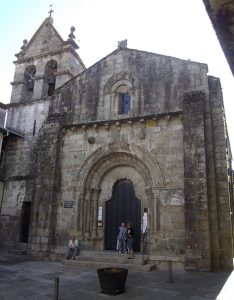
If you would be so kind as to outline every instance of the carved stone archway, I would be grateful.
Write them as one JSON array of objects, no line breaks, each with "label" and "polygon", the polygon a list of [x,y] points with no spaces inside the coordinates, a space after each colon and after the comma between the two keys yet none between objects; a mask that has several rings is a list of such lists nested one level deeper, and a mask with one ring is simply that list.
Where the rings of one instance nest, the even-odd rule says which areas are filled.
[{"label": "carved stone archway", "polygon": [[[77,211],[78,215],[78,231],[83,234],[85,240],[94,248],[103,249],[104,241],[104,227],[97,227],[98,221],[98,210],[101,206],[103,210],[103,218],[105,217],[105,213],[104,209],[106,201],[110,199],[113,187],[116,181],[123,179],[128,179],[132,181],[134,185],[136,194],[137,197],[142,200],[142,209],[147,208],[149,212],[149,227],[154,231],[156,227],[155,213],[154,210],[158,208],[155,204],[156,198],[155,193],[155,188],[163,185],[163,177],[160,169],[158,165],[154,168],[155,162],[149,161],[149,156],[145,155],[145,161],[132,153],[124,151],[109,151],[103,152],[103,149],[97,152],[88,159],[81,169],[78,175],[77,190],[79,190],[79,194]],[[138,148],[138,155],[140,152]]]}]

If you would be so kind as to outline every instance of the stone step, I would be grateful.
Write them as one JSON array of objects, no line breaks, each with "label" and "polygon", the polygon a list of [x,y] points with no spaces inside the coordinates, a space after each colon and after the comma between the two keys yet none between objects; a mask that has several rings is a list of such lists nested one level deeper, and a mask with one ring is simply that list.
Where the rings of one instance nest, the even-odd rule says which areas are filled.
[{"label": "stone step", "polygon": [[[119,253],[116,251],[110,251],[106,250],[100,251],[83,250],[78,253],[82,256],[89,257],[99,257],[97,258],[104,257],[127,257],[127,254],[123,253]],[[134,253],[134,256],[135,260],[141,260],[142,258],[142,253]],[[144,258],[147,259],[148,259],[148,255],[144,255]]]},{"label": "stone step", "polygon": [[82,255],[80,255],[77,257],[79,261],[94,261],[111,263],[128,264],[138,264],[138,265],[142,263],[142,257],[136,257],[135,255],[134,259],[128,259],[127,254],[123,255],[109,256],[102,256],[98,257],[94,256],[84,256],[84,254]]},{"label": "stone step", "polygon": [[[143,257],[141,253],[134,253],[134,259],[128,259],[128,255],[123,253],[118,253],[115,251],[96,251],[82,250],[76,258],[76,260],[68,260],[66,259],[62,260],[65,265],[77,265],[83,267],[103,268],[108,267],[119,267],[126,268],[137,271],[150,271],[155,268],[156,264],[154,263],[147,263],[143,265],[142,262]],[[144,259],[145,263],[148,258],[145,254]]]},{"label": "stone step", "polygon": [[7,252],[10,254],[19,255],[26,255],[27,254],[27,250],[23,249],[11,249]]},{"label": "stone step", "polygon": [[28,243],[18,243],[15,247],[15,248],[9,250],[8,252],[9,254],[20,255],[26,255],[27,253]]},{"label": "stone step", "polygon": [[28,247],[28,243],[24,243],[20,242],[19,244],[18,242],[17,249],[18,249],[27,251]]},{"label": "stone step", "polygon": [[[84,257],[91,258],[89,259],[106,258],[126,258],[128,254],[122,253],[121,254],[116,251],[102,250],[104,251],[90,250],[82,250],[80,251],[79,252],[79,256]],[[65,256],[66,249],[62,248],[56,248],[54,252],[57,255]],[[142,253],[134,253],[134,259],[137,260],[142,261]],[[149,258],[149,256],[148,255],[144,255],[144,260],[148,260]]]},{"label": "stone step", "polygon": [[[144,264],[146,265],[134,264],[130,263],[126,264],[120,263],[106,262],[94,261],[80,260],[80,257],[77,258],[79,259],[73,260],[68,260],[66,259],[62,261],[64,265],[74,266],[85,267],[89,267],[98,269],[100,268],[113,267],[117,267],[124,268],[135,271],[141,271],[148,272],[156,268],[155,264]],[[132,260],[128,260],[130,261],[134,261],[134,259]]]}]

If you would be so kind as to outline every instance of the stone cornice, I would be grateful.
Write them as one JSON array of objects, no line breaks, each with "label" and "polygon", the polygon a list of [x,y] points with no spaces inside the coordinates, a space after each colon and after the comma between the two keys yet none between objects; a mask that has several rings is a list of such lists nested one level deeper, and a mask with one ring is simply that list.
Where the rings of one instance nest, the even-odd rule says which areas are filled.
[{"label": "stone cornice", "polygon": [[[123,124],[127,124],[131,125],[133,123],[138,122],[143,123],[147,121],[148,120],[156,120],[164,118],[169,121],[172,118],[179,117],[181,120],[183,117],[183,112],[181,111],[175,111],[177,112],[164,113],[156,114],[144,115],[135,117],[131,117],[119,119],[90,121],[91,122],[82,122],[74,124],[67,124],[63,125],[63,128],[68,128],[66,129],[73,128],[94,128],[102,126],[107,127],[114,125],[119,126]],[[54,117],[50,116],[49,120],[53,120],[55,116]]]},{"label": "stone cornice", "polygon": [[53,51],[47,52],[48,53],[43,53],[39,55],[38,55],[22,58],[17,59],[19,60],[12,62],[17,65],[18,64],[30,62],[32,62],[38,59],[43,58],[50,56],[52,56],[60,54],[64,52],[71,52],[80,62],[80,58],[79,56],[75,51],[75,50],[69,47],[70,48],[61,49]]},{"label": "stone cornice", "polygon": [[[73,74],[69,71],[71,70],[65,70],[63,71],[59,71],[55,73],[55,76],[68,75],[72,77],[77,76]],[[14,81],[10,83],[13,86],[19,84],[23,84],[26,82],[22,80],[17,80],[19,81]],[[37,80],[45,79],[45,76],[43,75],[37,75],[39,76],[35,76],[34,78],[35,82]]]},{"label": "stone cornice", "polygon": [[27,101],[23,102],[19,102],[6,104],[7,108],[7,109],[15,107],[26,106],[30,104],[32,104],[42,102],[46,102],[46,101],[50,102],[52,96],[44,99],[39,98],[41,99],[31,99]]}]

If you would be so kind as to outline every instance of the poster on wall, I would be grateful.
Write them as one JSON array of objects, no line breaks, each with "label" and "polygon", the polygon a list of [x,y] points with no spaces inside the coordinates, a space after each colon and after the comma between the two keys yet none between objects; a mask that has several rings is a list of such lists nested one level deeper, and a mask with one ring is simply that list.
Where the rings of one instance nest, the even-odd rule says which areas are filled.
[{"label": "poster on wall", "polygon": [[143,219],[143,221],[142,232],[145,233],[147,229],[148,223],[148,219],[147,212],[144,212]]}]

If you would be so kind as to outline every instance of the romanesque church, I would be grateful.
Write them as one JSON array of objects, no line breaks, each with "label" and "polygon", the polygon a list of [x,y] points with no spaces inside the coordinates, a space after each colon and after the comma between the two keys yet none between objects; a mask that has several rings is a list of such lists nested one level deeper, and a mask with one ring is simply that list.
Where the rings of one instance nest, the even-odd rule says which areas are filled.
[{"label": "romanesque church", "polygon": [[73,26],[67,40],[63,40],[53,25],[53,19],[49,16],[41,25],[29,41],[25,40],[15,62],[15,71],[10,102],[7,106],[7,119],[5,129],[9,134],[4,135],[2,145],[0,173],[1,186],[0,235],[0,245],[8,249],[25,247],[29,255],[37,258],[60,259],[70,236],[74,235],[79,238],[83,250],[96,251],[115,251],[117,230],[121,222],[132,222],[135,229],[135,252],[142,253],[144,246],[143,236],[147,235],[147,260],[153,262],[170,259],[188,270],[232,269],[233,251],[233,201],[231,187],[231,155],[226,125],[220,80],[207,74],[209,69],[206,64],[128,48],[126,41],[119,42],[118,47],[87,69],[78,53]]}]

